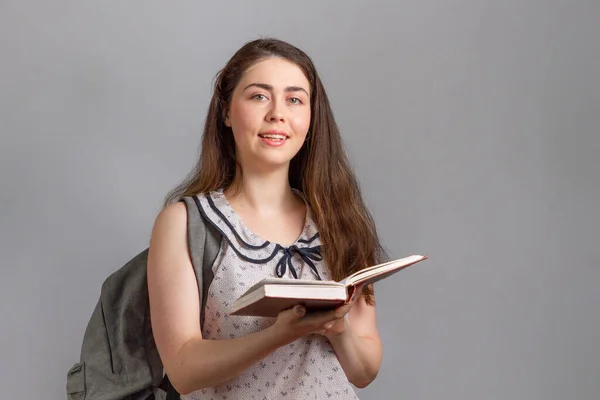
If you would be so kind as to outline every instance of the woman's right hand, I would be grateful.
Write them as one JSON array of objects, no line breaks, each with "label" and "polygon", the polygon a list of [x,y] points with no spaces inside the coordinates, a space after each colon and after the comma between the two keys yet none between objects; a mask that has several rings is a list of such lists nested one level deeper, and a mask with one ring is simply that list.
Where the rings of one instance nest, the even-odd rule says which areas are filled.
[{"label": "woman's right hand", "polygon": [[281,311],[272,327],[272,328],[280,338],[286,342],[291,342],[304,336],[325,331],[330,328],[338,321],[346,316],[354,304],[354,300],[330,311],[325,311],[306,314],[306,309],[299,305],[287,310]]}]

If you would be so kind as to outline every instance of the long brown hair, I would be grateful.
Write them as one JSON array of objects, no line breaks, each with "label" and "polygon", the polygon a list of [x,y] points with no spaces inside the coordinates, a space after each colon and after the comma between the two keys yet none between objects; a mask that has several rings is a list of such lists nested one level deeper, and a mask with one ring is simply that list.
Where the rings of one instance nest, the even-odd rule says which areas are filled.
[{"label": "long brown hair", "polygon": [[[383,261],[385,254],[380,243],[373,219],[364,203],[357,180],[349,164],[327,95],[311,59],[301,50],[281,40],[266,38],[249,42],[239,49],[217,75],[202,138],[200,159],[197,164],[184,181],[169,193],[164,202],[165,206],[182,197],[229,187],[232,183],[236,173],[235,143],[231,129],[224,124],[224,117],[233,92],[245,71],[258,61],[271,57],[280,57],[295,63],[304,73],[310,83],[311,103],[311,121],[307,140],[290,164],[289,181],[291,186],[303,192],[312,211],[321,237],[323,257],[335,280],[341,280],[351,273]],[[369,304],[373,304],[373,289],[371,285],[363,290]]]}]

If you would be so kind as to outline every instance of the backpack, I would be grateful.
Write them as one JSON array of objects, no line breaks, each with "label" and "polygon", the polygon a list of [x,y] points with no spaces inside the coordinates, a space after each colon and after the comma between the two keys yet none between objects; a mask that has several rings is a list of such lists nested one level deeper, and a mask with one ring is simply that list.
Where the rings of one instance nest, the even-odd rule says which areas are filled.
[{"label": "backpack", "polygon": [[[179,399],[179,395],[171,385],[164,371],[153,337],[150,320],[146,270],[148,253],[146,248],[109,276],[102,284],[100,296],[87,325],[81,348],[80,361],[74,364],[67,373],[66,391],[68,400],[152,400]],[[198,285],[201,304],[200,322],[203,326],[207,291],[213,277],[212,266],[219,251],[222,237],[211,224],[207,222],[197,196],[181,198],[187,209],[188,246]]]}]

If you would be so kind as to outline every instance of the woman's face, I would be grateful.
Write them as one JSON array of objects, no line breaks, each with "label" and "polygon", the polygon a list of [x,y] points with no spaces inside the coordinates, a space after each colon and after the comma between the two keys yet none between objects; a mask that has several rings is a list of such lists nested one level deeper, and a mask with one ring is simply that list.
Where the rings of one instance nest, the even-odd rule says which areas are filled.
[{"label": "woman's face", "polygon": [[245,72],[233,93],[225,120],[225,124],[232,129],[236,145],[236,157],[244,169],[253,169],[267,171],[287,166],[303,145],[310,126],[311,115],[310,98],[310,84],[302,71],[296,64],[281,58],[267,58],[253,65]]}]

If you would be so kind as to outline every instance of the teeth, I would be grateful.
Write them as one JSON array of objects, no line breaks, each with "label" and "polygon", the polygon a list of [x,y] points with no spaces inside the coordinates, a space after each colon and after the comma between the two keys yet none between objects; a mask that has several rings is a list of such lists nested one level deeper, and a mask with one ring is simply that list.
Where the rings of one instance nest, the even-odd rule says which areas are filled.
[{"label": "teeth", "polygon": [[278,140],[285,140],[286,138],[286,136],[282,135],[275,135],[270,134],[266,135],[261,135],[261,137],[266,138]]}]

